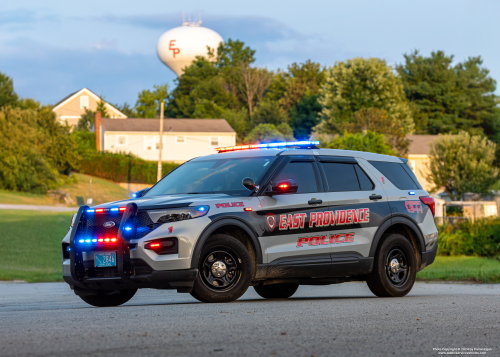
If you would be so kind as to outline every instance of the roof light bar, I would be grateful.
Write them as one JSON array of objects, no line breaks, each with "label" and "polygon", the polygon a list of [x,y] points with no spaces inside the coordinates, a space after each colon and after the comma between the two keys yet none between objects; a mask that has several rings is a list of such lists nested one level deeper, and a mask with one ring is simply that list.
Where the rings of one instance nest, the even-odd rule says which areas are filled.
[{"label": "roof light bar", "polygon": [[297,141],[293,142],[284,142],[272,143],[249,145],[234,146],[228,147],[224,147],[214,148],[219,153],[236,151],[258,149],[278,148],[291,147],[297,147],[310,148],[320,144],[320,141]]}]

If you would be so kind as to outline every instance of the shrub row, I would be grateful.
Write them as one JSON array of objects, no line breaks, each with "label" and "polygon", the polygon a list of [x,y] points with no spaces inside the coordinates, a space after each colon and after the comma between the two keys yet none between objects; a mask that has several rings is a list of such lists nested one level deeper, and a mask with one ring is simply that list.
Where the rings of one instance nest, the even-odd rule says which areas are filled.
[{"label": "shrub row", "polygon": [[[85,155],[80,162],[79,168],[79,172],[117,182],[128,182],[130,173],[130,183],[138,183],[153,184],[157,182],[157,162],[149,161],[125,154],[119,154],[104,152],[93,152]],[[162,168],[162,174],[165,175],[180,165],[173,163],[163,163]]]},{"label": "shrub row", "polygon": [[470,255],[486,257],[492,257],[500,255],[500,218],[496,217],[492,218],[485,218],[476,220],[473,222],[470,220],[464,220],[454,224],[448,223],[438,227],[439,231],[439,239],[438,254],[448,256]]}]

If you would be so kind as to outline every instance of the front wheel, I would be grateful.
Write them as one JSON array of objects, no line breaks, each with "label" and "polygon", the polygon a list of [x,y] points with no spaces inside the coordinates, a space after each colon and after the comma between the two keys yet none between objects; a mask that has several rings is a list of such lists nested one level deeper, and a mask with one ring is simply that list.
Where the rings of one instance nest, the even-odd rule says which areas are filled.
[{"label": "front wheel", "polygon": [[255,291],[262,297],[268,299],[283,299],[291,297],[297,290],[300,284],[275,284],[273,285],[264,285],[254,286]]},{"label": "front wheel", "polygon": [[134,296],[138,289],[127,289],[129,290],[111,291],[98,291],[96,295],[79,296],[83,301],[93,306],[98,307],[109,307],[118,306],[123,304],[127,302]]},{"label": "front wheel", "polygon": [[242,296],[249,287],[253,274],[253,262],[249,252],[241,242],[231,236],[222,234],[218,234],[210,237],[202,250],[198,267],[199,271],[198,275],[195,281],[191,295],[198,300],[204,302],[230,302],[235,300]]},{"label": "front wheel", "polygon": [[384,238],[375,256],[373,270],[369,275],[367,279],[368,288],[378,297],[401,297],[407,295],[411,290],[415,282],[417,266],[416,259],[416,255],[413,246],[407,238],[399,234],[390,234]]}]

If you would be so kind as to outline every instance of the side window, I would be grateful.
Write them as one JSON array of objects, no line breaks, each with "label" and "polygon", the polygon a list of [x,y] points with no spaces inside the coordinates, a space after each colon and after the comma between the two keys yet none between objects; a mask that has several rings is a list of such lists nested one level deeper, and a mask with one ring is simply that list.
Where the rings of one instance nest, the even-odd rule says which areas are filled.
[{"label": "side window", "polygon": [[321,164],[324,170],[327,179],[328,185],[328,191],[331,192],[359,191],[360,189],[356,172],[354,166],[358,166],[350,163],[344,163],[322,162]]},{"label": "side window", "polygon": [[318,188],[315,174],[313,164],[313,162],[290,162],[273,180],[274,181],[290,179],[294,180],[298,185],[298,189],[297,193],[307,193],[318,192]]},{"label": "side window", "polygon": [[355,167],[359,182],[361,190],[364,191],[371,190],[375,187],[373,183],[363,170],[358,166],[360,165],[354,165]]},{"label": "side window", "polygon": [[419,187],[412,178],[407,172],[403,166],[404,164],[397,163],[393,162],[369,161],[369,163],[375,167],[379,171],[391,182],[398,188],[402,190],[411,189],[419,189]]}]

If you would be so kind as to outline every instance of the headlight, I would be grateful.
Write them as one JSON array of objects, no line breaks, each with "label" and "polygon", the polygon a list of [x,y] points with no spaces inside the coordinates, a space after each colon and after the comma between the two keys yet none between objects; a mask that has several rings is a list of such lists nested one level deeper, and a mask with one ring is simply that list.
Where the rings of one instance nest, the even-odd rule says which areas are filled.
[{"label": "headlight", "polygon": [[151,219],[155,223],[165,223],[190,219],[201,217],[207,214],[209,210],[209,206],[195,206],[191,207],[170,209],[147,211]]},{"label": "headlight", "polygon": [[76,219],[77,214],[74,214],[72,218],[70,227],[73,227]]}]

